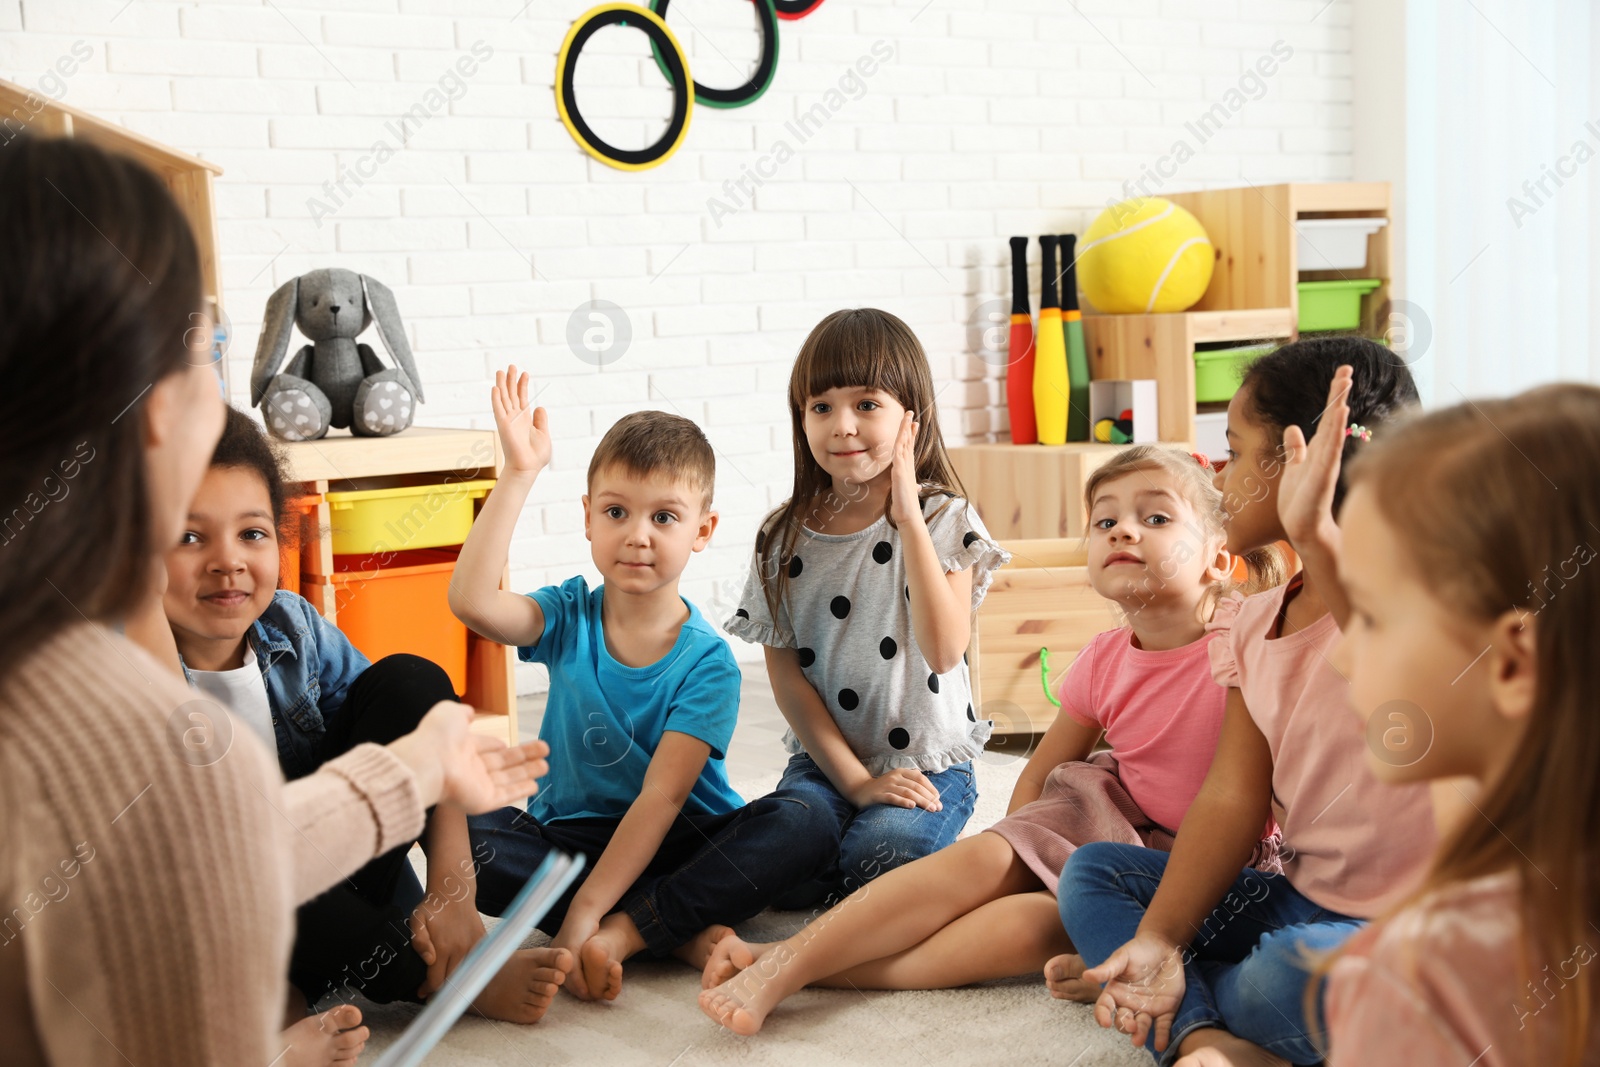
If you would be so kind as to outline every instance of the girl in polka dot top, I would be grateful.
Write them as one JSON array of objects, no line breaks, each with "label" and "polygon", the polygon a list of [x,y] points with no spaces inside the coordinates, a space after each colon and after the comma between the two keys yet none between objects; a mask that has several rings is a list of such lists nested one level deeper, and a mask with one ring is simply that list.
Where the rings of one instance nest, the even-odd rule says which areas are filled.
[{"label": "girl in polka dot top", "polygon": [[903,321],[880,310],[860,309],[831,313],[806,338],[792,372],[788,393],[794,433],[795,475],[791,498],[763,522],[741,605],[724,627],[745,640],[762,644],[775,697],[791,728],[784,741],[793,755],[778,790],[835,813],[840,844],[839,864],[814,882],[794,888],[778,906],[803,907],[847,893],[875,876],[953,843],[971,814],[977,797],[971,762],[982,750],[993,726],[974,712],[966,657],[973,614],[1008,554],[997,546],[961,492],[937,428],[931,372],[922,345]]}]

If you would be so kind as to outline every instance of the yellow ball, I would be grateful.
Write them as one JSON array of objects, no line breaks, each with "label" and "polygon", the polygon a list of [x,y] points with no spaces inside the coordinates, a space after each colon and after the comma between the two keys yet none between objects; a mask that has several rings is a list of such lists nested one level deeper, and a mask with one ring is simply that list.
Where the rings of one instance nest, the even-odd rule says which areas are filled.
[{"label": "yellow ball", "polygon": [[1186,310],[1202,297],[1212,277],[1215,251],[1203,227],[1190,212],[1162,198],[1136,198],[1116,205],[1103,211],[1088,229],[1078,249],[1078,275],[1084,293],[1097,311],[1104,313],[1171,313]]}]

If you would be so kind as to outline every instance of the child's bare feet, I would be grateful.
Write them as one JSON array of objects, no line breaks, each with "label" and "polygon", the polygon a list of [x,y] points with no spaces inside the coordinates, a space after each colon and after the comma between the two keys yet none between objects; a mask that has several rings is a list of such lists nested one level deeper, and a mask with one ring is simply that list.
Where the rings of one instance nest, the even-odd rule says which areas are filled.
[{"label": "child's bare feet", "polygon": [[1182,1055],[1174,1067],[1288,1067],[1287,1061],[1224,1030],[1213,1028],[1203,1028],[1189,1032],[1180,1045]]},{"label": "child's bare feet", "polygon": [[517,951],[491,980],[473,1003],[474,1010],[489,1018],[523,1024],[536,1023],[543,1017],[573,966],[573,956],[567,949],[536,948]]},{"label": "child's bare feet", "polygon": [[362,1013],[352,1005],[340,1005],[325,1012],[299,1020],[282,1032],[280,1038],[286,1048],[275,1063],[288,1067],[348,1067],[355,1063],[369,1036],[368,1028],[360,1025]]},{"label": "child's bare feet", "polygon": [[757,1033],[770,1013],[782,999],[794,991],[789,982],[779,983],[784,965],[794,958],[792,950],[783,942],[764,947],[754,963],[714,988],[705,989],[699,995],[698,1002],[703,1012],[712,1019],[735,1033],[747,1036]]},{"label": "child's bare feet", "polygon": [[589,1000],[615,1000],[620,993],[622,985],[623,961],[646,947],[634,923],[623,913],[613,913],[601,921],[595,934],[585,941],[579,950],[579,965]]},{"label": "child's bare feet", "polygon": [[712,944],[710,953],[702,969],[702,988],[709,990],[726,982],[749,967],[762,955],[772,947],[772,943],[747,943],[731,931],[719,938]]},{"label": "child's bare feet", "polygon": [[689,942],[674,950],[675,956],[695,969],[704,971],[717,944],[724,939],[736,935],[731,927],[719,924],[708,927]]},{"label": "child's bare feet", "polygon": [[1055,956],[1044,966],[1044,976],[1052,997],[1080,1003],[1094,1003],[1101,991],[1100,985],[1083,981],[1081,977],[1086,968],[1081,956],[1071,953]]}]

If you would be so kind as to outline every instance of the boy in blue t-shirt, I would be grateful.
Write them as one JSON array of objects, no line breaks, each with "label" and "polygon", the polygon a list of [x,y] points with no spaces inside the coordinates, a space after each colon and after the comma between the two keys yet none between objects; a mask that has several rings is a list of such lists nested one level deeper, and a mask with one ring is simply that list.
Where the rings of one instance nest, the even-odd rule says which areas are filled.
[{"label": "boy in blue t-shirt", "polygon": [[[464,545],[451,582],[450,605],[455,615],[483,637],[518,646],[520,658],[550,667],[550,693],[539,736],[550,745],[550,772],[526,812],[511,807],[469,820],[473,854],[479,858],[475,903],[486,913],[500,915],[551,849],[588,856],[586,873],[540,924],[553,936],[547,963],[568,990],[585,999],[614,999],[620,990],[623,959],[643,950],[703,967],[716,940],[794,885],[806,882],[833,863],[837,846],[828,815],[791,794],[775,793],[745,805],[727,783],[723,760],[736,721],[741,675],[726,641],[677,590],[690,555],[706,548],[719,519],[711,509],[715,457],[702,431],[687,419],[654,410],[627,415],[606,432],[589,466],[584,529],[604,584],[592,589],[581,575],[525,596],[498,589],[517,518],[552,449],[545,410],[528,411],[528,375],[498,371],[491,399],[506,462]],[[476,936],[471,896],[422,930],[434,957],[456,959]]]}]

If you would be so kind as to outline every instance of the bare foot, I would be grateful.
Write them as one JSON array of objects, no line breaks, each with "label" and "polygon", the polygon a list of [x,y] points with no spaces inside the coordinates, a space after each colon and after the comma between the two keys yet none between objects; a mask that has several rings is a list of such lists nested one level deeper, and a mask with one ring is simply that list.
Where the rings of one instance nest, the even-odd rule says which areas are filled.
[{"label": "bare foot", "polygon": [[275,1063],[290,1067],[348,1067],[355,1063],[369,1036],[368,1028],[360,1025],[362,1013],[352,1005],[340,1005],[318,1015],[304,1017],[280,1033],[280,1041],[287,1046]]},{"label": "bare foot", "polygon": [[1079,1003],[1094,1003],[1102,989],[1098,984],[1083,981],[1081,977],[1086,968],[1081,956],[1071,953],[1055,956],[1044,966],[1044,976],[1052,997]]},{"label": "bare foot", "polygon": [[543,1017],[573,966],[573,958],[570,950],[547,948],[517,950],[473,1002],[473,1009],[489,1018],[523,1024],[536,1023]]},{"label": "bare foot", "polygon": [[726,935],[715,941],[702,970],[702,989],[711,989],[726,982],[749,967],[762,955],[772,947],[771,943],[747,943],[730,931]]},{"label": "bare foot", "polygon": [[704,971],[712,955],[715,946],[724,939],[736,936],[732,928],[724,925],[713,925],[708,927],[689,942],[674,950],[675,956],[692,967]]},{"label": "bare foot", "polygon": [[1224,1030],[1213,1028],[1203,1028],[1189,1032],[1180,1044],[1182,1055],[1174,1067],[1288,1067],[1287,1061]]},{"label": "bare foot", "polygon": [[778,982],[783,966],[794,958],[793,951],[783,942],[763,947],[755,962],[716,987],[702,990],[697,1000],[703,1012],[714,1021],[735,1033],[746,1036],[757,1034],[769,1013],[792,991]]},{"label": "bare foot", "polygon": [[579,963],[590,1000],[615,1000],[621,991],[623,970],[622,961],[630,954],[619,931],[609,930],[603,922],[599,931],[582,945],[579,954]]}]

